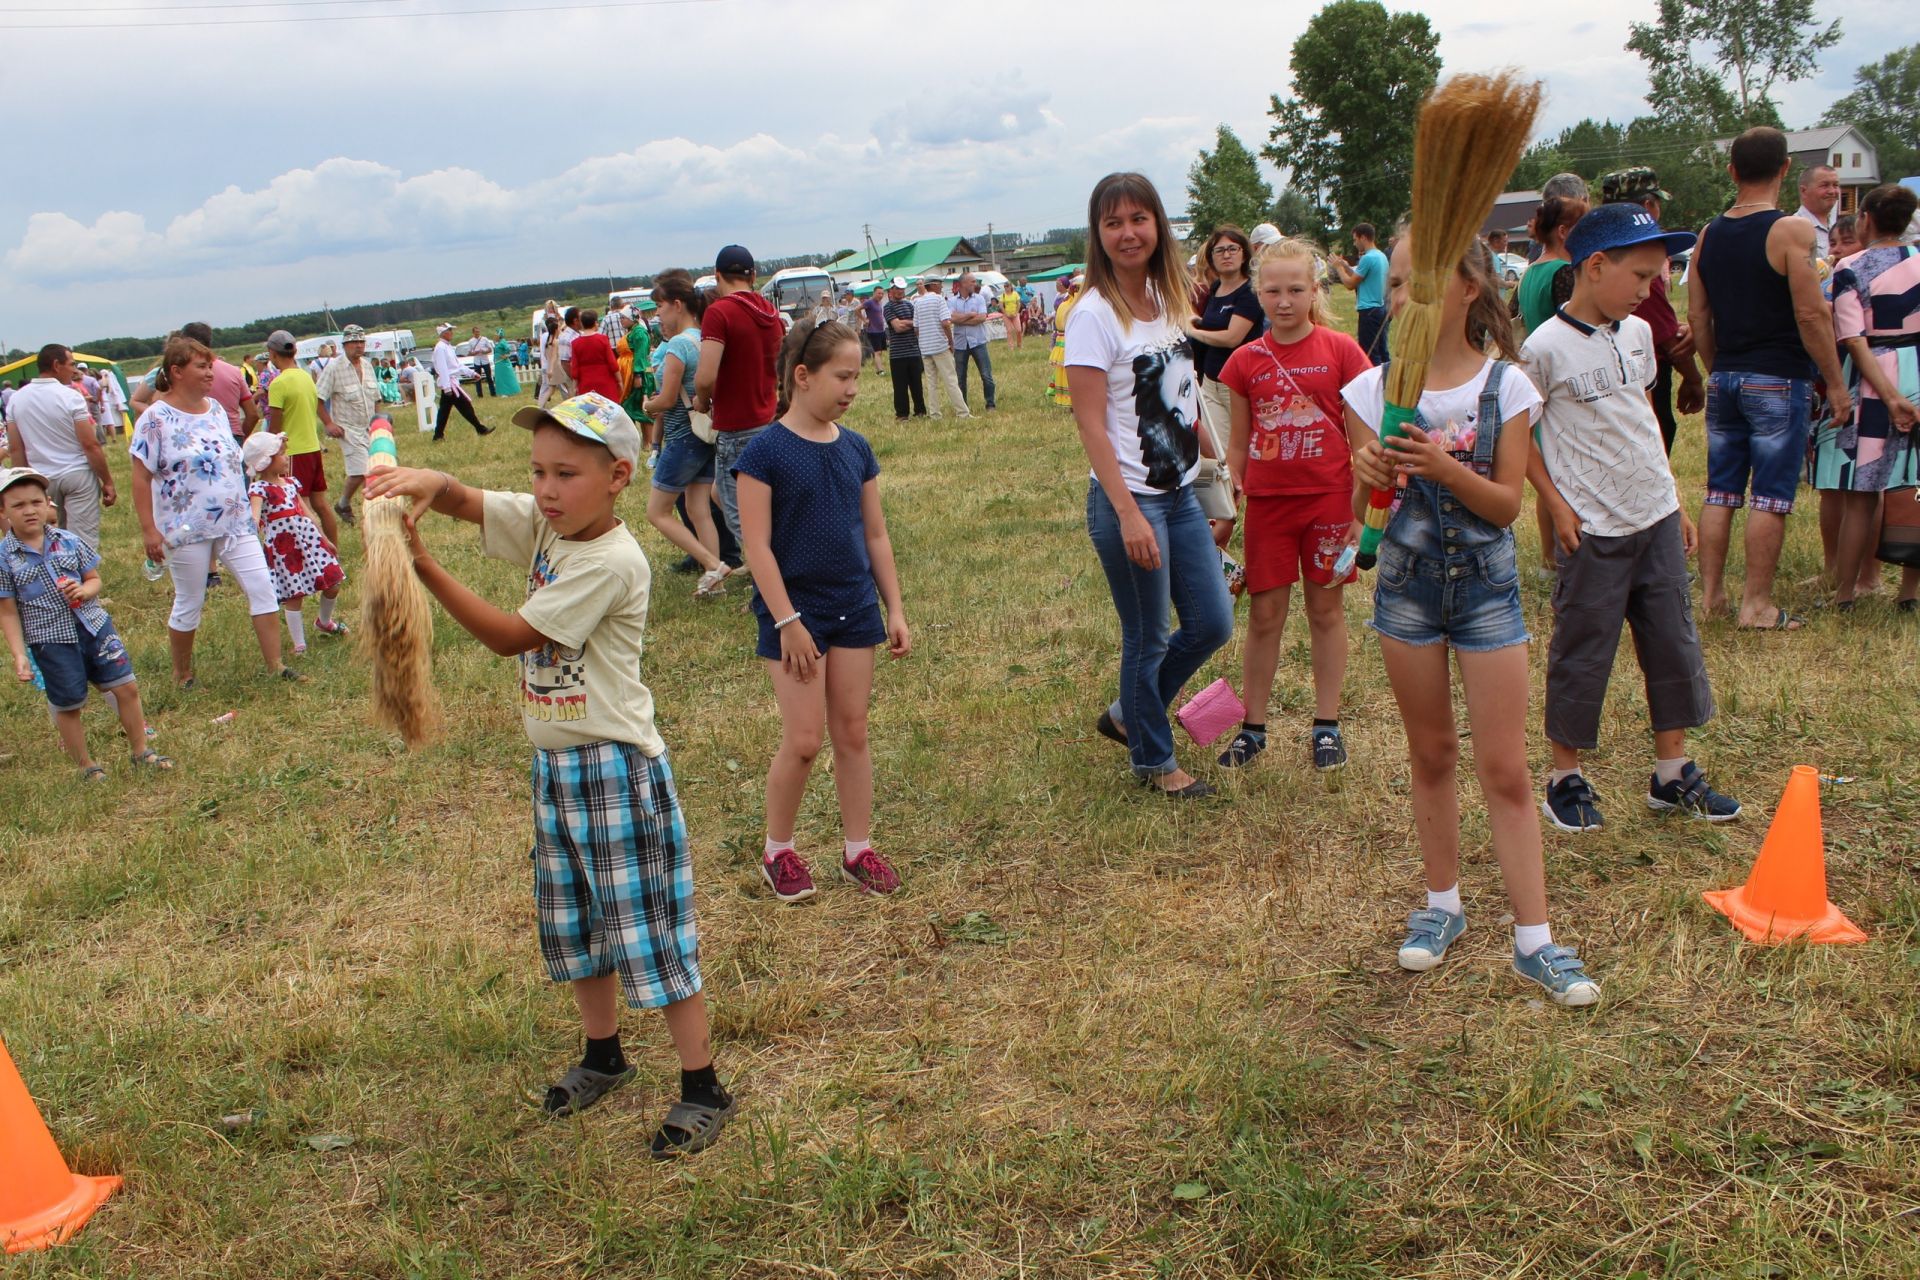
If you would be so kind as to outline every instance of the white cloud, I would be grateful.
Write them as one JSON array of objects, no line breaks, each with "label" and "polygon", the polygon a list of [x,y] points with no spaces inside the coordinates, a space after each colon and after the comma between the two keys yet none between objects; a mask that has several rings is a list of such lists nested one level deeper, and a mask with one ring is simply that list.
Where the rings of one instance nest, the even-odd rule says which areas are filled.
[{"label": "white cloud", "polygon": [[1055,123],[1045,109],[1047,91],[1031,88],[1017,70],[1000,73],[939,94],[915,97],[875,119],[872,128],[882,147],[891,150],[918,147],[942,147],[1007,140],[1038,132]]}]

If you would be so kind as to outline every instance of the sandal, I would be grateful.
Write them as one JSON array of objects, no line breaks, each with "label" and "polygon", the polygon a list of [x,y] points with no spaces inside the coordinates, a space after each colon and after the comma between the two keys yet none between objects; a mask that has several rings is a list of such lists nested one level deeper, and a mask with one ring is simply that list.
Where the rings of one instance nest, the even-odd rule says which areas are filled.
[{"label": "sandal", "polygon": [[145,750],[132,756],[132,763],[137,766],[141,766],[164,772],[171,771],[174,767],[172,760],[149,747]]},{"label": "sandal", "polygon": [[180,692],[191,692],[197,688],[197,676],[189,676],[188,678],[180,682],[177,687]]},{"label": "sandal", "polygon": [[88,766],[81,771],[81,780],[86,783],[99,783],[107,780],[107,772],[103,765],[96,763]]},{"label": "sandal", "polygon": [[307,677],[290,667],[283,666],[278,674],[280,679],[292,683],[305,683],[309,682]]},{"label": "sandal", "polygon": [[1897,601],[1897,607],[1900,612],[1910,613],[1915,612],[1917,607],[1920,607],[1920,598],[1910,598]]},{"label": "sandal", "polygon": [[1763,625],[1738,624],[1737,629],[1751,631],[1776,631],[1787,632],[1799,630],[1805,625],[1805,619],[1792,615],[1784,608],[1777,608],[1775,620],[1771,624]]},{"label": "sandal", "polygon": [[[672,1105],[649,1147],[650,1158],[664,1160],[695,1154],[713,1145],[721,1131],[737,1110],[738,1101],[730,1097],[724,1107],[718,1108],[681,1099]],[[677,1132],[683,1137],[672,1136]]]},{"label": "sandal", "polygon": [[637,1068],[630,1066],[618,1073],[602,1073],[576,1064],[566,1072],[558,1083],[548,1088],[542,1103],[547,1118],[558,1119],[574,1115],[589,1108],[607,1094],[629,1082],[637,1075]]}]

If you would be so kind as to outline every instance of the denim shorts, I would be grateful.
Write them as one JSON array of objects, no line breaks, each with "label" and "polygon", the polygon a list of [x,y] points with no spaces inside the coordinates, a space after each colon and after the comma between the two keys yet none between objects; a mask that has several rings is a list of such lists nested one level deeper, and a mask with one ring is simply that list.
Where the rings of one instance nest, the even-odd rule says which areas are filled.
[{"label": "denim shorts", "polygon": [[1419,556],[1393,541],[1382,542],[1377,566],[1374,616],[1368,623],[1378,634],[1415,647],[1446,643],[1463,652],[1493,651],[1529,641],[1521,608],[1515,545],[1510,535],[1453,557],[1451,569],[1447,561]]},{"label": "denim shorts", "polygon": [[107,621],[96,636],[81,630],[79,643],[50,643],[29,645],[30,653],[42,672],[49,705],[56,711],[75,710],[86,705],[89,683],[103,691],[134,683],[135,676],[129,655],[112,623]]},{"label": "denim shorts", "polygon": [[1717,371],[1709,375],[1706,403],[1707,456],[1708,466],[1706,505],[1736,508],[1745,505],[1750,484],[1753,509],[1784,515],[1792,510],[1803,468],[1810,430],[1812,386],[1811,381],[1736,371]]},{"label": "denim shorts", "polygon": [[664,442],[652,473],[651,488],[677,495],[693,484],[712,484],[715,479],[715,446],[702,441],[689,430],[686,434],[669,439]]},{"label": "denim shorts", "polygon": [[[805,626],[817,649],[823,654],[830,648],[873,648],[887,642],[887,630],[879,605],[872,603],[844,614],[803,611],[799,624]],[[759,639],[755,653],[763,659],[778,661],[782,658],[781,638],[772,616],[756,609],[759,625]]]}]

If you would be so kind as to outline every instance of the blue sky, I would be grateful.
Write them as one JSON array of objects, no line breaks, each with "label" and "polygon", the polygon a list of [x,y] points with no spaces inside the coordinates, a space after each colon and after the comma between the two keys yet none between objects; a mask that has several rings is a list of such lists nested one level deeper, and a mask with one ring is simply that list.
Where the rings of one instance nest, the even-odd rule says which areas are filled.
[{"label": "blue sky", "polygon": [[[961,8],[858,1],[705,0],[640,7],[376,21],[370,12],[520,7],[526,0],[393,0],[183,9],[184,0],[91,0],[62,15],[0,14],[0,25],[90,22],[96,30],[7,30],[0,113],[29,127],[56,126],[38,146],[23,138],[0,189],[0,344],[31,348],[45,341],[161,332],[193,317],[232,324],[270,313],[603,272],[625,275],[704,260],[734,239],[769,257],[858,245],[863,222],[882,240],[976,231],[989,223],[1032,232],[1079,221],[1092,182],[1116,167],[1147,171],[1177,208],[1188,163],[1224,121],[1254,147],[1265,141],[1267,94],[1286,87],[1289,48],[1312,12],[1305,4],[1242,3],[1187,15],[1162,3],[980,0]],[[1547,134],[1586,115],[1626,118],[1643,111],[1644,72],[1623,46],[1629,20],[1651,18],[1654,0],[1598,8],[1502,10],[1466,0],[1430,0],[1428,12],[1449,71],[1521,65],[1548,84]],[[1819,77],[1780,94],[1790,124],[1811,123],[1861,64],[1914,37],[1889,6],[1853,7]],[[113,30],[107,22],[193,20],[223,24]],[[350,21],[257,23],[256,19],[350,15]]]}]

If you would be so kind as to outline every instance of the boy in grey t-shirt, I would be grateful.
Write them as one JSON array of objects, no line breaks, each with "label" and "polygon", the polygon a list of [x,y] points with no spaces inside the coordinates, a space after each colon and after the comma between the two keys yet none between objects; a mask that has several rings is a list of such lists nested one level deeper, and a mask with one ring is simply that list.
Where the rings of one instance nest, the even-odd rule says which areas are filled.
[{"label": "boy in grey t-shirt", "polygon": [[1649,325],[1632,315],[1671,255],[1693,245],[1691,233],[1667,233],[1638,205],[1616,204],[1594,209],[1569,234],[1573,298],[1529,336],[1522,350],[1527,372],[1545,400],[1528,475],[1555,530],[1559,571],[1553,597],[1554,627],[1548,660],[1545,719],[1554,761],[1543,811],[1554,828],[1571,832],[1598,830],[1603,822],[1593,790],[1581,771],[1580,752],[1597,747],[1599,723],[1623,621],[1630,626],[1646,685],[1656,758],[1646,802],[1655,811],[1679,810],[1711,822],[1737,818],[1740,804],[1714,791],[1685,751],[1685,730],[1706,723],[1715,710],[1691,603],[1687,561],[1697,539],[1694,527],[1682,510],[1647,389],[1655,378],[1655,352]]}]

